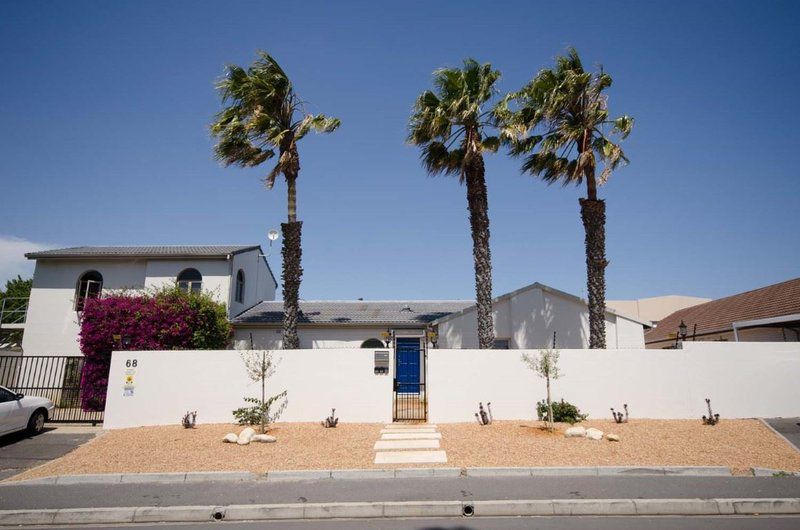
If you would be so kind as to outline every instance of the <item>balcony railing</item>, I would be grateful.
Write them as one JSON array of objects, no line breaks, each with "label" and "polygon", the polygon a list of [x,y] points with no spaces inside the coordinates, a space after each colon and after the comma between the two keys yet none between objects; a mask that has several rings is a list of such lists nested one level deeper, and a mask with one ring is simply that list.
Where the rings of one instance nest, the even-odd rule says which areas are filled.
[{"label": "balcony railing", "polygon": [[28,309],[29,297],[5,297],[0,302],[0,325],[13,324],[25,324]]}]

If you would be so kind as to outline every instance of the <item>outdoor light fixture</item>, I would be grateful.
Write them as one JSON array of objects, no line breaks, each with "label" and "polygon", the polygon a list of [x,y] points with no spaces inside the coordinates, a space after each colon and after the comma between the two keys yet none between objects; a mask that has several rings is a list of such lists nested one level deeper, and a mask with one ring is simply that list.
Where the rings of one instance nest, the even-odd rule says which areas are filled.
[{"label": "outdoor light fixture", "polygon": [[687,335],[687,326],[683,320],[681,320],[681,322],[678,328],[678,334],[680,338],[680,340],[685,340],[685,339]]},{"label": "outdoor light fixture", "polygon": [[386,343],[386,347],[389,347],[391,341],[392,335],[391,331],[387,330],[387,331],[381,333],[381,337],[384,341]]},{"label": "outdoor light fixture", "polygon": [[429,330],[427,333],[427,337],[429,341],[433,346],[435,348],[436,348],[438,340],[438,334],[437,332],[433,330]]}]

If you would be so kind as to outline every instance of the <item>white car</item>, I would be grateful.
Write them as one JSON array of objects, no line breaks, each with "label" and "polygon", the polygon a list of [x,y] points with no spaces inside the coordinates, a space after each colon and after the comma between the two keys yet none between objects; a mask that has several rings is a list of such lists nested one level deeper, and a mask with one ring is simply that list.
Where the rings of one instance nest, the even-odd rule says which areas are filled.
[{"label": "white car", "polygon": [[0,386],[0,435],[25,430],[32,434],[38,434],[43,430],[45,422],[51,415],[55,407],[53,402],[45,398],[15,393],[4,387]]}]

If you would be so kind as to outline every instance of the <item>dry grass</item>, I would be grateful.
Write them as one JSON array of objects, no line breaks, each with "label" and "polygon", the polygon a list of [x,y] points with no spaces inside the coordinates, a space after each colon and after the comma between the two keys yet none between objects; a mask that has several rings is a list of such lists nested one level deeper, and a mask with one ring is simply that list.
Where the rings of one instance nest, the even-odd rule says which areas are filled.
[{"label": "dry grass", "polygon": [[800,453],[757,420],[724,420],[715,426],[703,426],[699,420],[634,420],[625,424],[617,424],[610,420],[587,420],[580,425],[620,435],[621,442],[597,441],[579,438],[565,438],[562,433],[569,425],[557,424],[557,432],[551,433],[541,430],[541,422],[498,421],[489,426],[483,427],[477,424],[443,424],[439,425],[450,466],[615,466],[638,465],[667,466],[728,466],[741,473],[751,467],[764,467],[788,470],[800,470]]},{"label": "dry grass", "polygon": [[[611,421],[591,420],[581,424],[621,435],[621,443],[564,438],[563,431],[568,425],[558,425],[556,434],[543,431],[538,422],[500,421],[485,427],[475,424],[439,424],[443,447],[448,453],[447,467],[673,465],[729,466],[740,472],[754,466],[800,471],[800,453],[756,420],[724,420],[715,427],[703,426],[696,420],[635,420],[619,426]],[[378,438],[382,424],[342,424],[334,429],[324,429],[318,424],[304,423],[276,424],[271,433],[278,438],[278,443],[243,446],[222,443],[221,439],[227,432],[238,432],[242,428],[226,424],[202,425],[189,431],[177,426],[147,427],[110,431],[61,458],[16,476],[13,480],[67,474],[201,471],[250,471],[259,473],[271,470],[372,468],[374,455],[373,444]]]}]

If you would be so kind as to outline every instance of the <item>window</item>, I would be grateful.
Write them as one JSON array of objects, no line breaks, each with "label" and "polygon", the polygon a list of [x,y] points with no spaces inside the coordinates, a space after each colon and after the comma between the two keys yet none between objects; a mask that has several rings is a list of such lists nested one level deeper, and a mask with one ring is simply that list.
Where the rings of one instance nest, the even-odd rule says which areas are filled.
[{"label": "window", "polygon": [[103,279],[102,275],[95,270],[86,272],[80,277],[76,287],[75,300],[75,311],[82,311],[86,300],[92,298],[96,298],[100,297],[102,291]]},{"label": "window", "polygon": [[510,339],[495,339],[493,344],[493,348],[491,349],[509,349],[510,347]]},{"label": "window", "polygon": [[236,280],[235,301],[239,303],[243,303],[245,295],[245,276],[243,270],[239,269],[236,276]]},{"label": "window", "polygon": [[0,388],[0,403],[15,401],[16,401],[16,395],[13,393],[3,388]]},{"label": "window", "polygon": [[178,275],[177,280],[178,287],[188,293],[200,293],[202,289],[202,275],[195,268],[189,268],[184,270]]},{"label": "window", "polygon": [[379,348],[385,348],[384,342],[378,339],[374,338],[370,338],[362,343],[361,348],[366,348],[370,349]]}]

